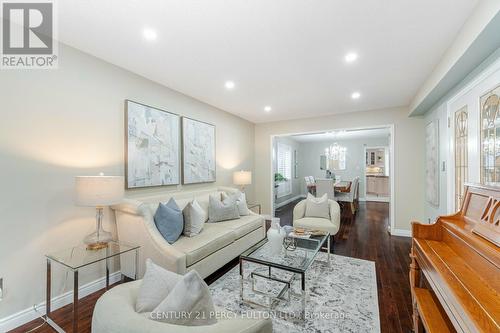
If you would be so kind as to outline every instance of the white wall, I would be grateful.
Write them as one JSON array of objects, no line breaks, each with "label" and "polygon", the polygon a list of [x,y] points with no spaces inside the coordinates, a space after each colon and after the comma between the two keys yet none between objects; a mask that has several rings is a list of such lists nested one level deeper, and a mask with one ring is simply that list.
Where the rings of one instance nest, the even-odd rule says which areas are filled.
[{"label": "white wall", "polygon": [[394,150],[395,168],[393,172],[395,183],[395,228],[409,232],[411,220],[421,220],[424,216],[424,131],[424,121],[420,118],[408,118],[408,108],[393,108],[388,109],[342,114],[312,118],[256,124],[255,131],[255,160],[259,162],[255,166],[255,192],[263,206],[264,213],[271,213],[272,184],[271,141],[272,135],[280,135],[333,130],[381,126],[394,124],[394,137],[395,145]]},{"label": "white wall", "polygon": [[[451,129],[448,129],[448,117],[450,112],[451,119],[453,122],[453,113],[465,105],[468,105],[469,117],[469,139],[470,141],[468,155],[469,159],[469,182],[480,182],[480,177],[479,162],[480,158],[479,153],[478,125],[479,121],[479,97],[485,92],[500,84],[500,48],[491,55],[479,66],[465,78],[455,88],[450,91],[434,106],[425,114],[425,125],[434,120],[439,120],[439,159],[440,163],[439,184],[439,204],[436,206],[425,201],[425,221],[429,222],[433,222],[437,216],[448,214],[454,211],[452,203],[454,199],[453,197],[454,177],[453,172],[454,162],[452,153],[453,145],[453,133]],[[443,161],[446,166],[443,171]]]},{"label": "white wall", "polygon": [[[73,199],[74,176],[91,175],[101,171],[111,175],[124,175],[124,102],[127,98],[215,124],[217,133],[217,185],[232,185],[232,170],[254,170],[254,124],[205,104],[134,74],[61,44],[58,70],[8,70],[0,72],[0,185],[0,214],[1,218],[0,241],[0,277],[4,277],[5,297],[0,303],[0,319],[45,300],[45,263],[44,254],[78,244],[94,227],[94,209],[74,207]],[[177,190],[176,186],[142,190],[128,191],[127,195],[131,196]],[[53,290],[55,296],[63,292],[64,273],[56,269]],[[83,270],[80,277],[83,284],[98,277],[96,270]],[[214,185],[213,184],[183,186],[190,190]],[[108,213],[105,227],[112,230],[112,217]],[[253,188],[249,185],[247,192],[253,202]],[[71,273],[67,285],[72,286]]]},{"label": "white wall", "polygon": [[331,140],[319,142],[301,143],[300,148],[301,152],[299,162],[301,176],[313,176],[316,178],[325,178],[325,171],[320,169],[320,155],[324,155],[325,149],[335,142],[347,148],[346,155],[346,169],[333,171],[336,176],[340,176],[342,180],[351,180],[356,177],[359,177],[360,181],[359,194],[361,198],[364,198],[366,178],[365,177],[365,153],[364,148],[384,146],[389,147],[389,138],[375,138],[340,140]]}]

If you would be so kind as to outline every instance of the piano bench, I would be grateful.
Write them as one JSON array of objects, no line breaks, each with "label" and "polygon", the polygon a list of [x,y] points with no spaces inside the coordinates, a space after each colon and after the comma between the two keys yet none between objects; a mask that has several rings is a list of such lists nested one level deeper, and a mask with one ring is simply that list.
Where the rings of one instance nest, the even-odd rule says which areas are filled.
[{"label": "piano bench", "polygon": [[456,332],[455,330],[449,322],[445,314],[443,314],[441,309],[438,305],[434,300],[430,291],[426,289],[420,288],[414,288],[414,293],[417,304],[418,312],[421,319],[422,323],[425,328],[426,332],[431,333],[439,333]]}]

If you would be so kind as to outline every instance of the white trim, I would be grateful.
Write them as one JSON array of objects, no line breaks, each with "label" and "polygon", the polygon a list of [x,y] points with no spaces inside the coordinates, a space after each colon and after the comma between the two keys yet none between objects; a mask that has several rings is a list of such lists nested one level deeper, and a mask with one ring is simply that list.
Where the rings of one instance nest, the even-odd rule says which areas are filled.
[{"label": "white trim", "polygon": [[360,201],[373,202],[383,202],[390,203],[390,197],[381,197],[367,196],[365,199],[364,197],[362,201],[360,198]]},{"label": "white trim", "polygon": [[392,233],[391,231],[391,236],[398,236],[407,237],[411,237],[411,232],[410,230],[400,229],[393,229]]},{"label": "white trim", "polygon": [[[35,319],[40,317],[40,314],[45,314],[45,301],[36,305],[36,311],[34,306],[18,312],[9,316],[0,319],[0,332],[5,332],[11,330],[27,323]],[[89,295],[101,289],[105,288],[106,284],[106,278],[102,277],[79,287],[79,299]],[[51,299],[51,312],[73,302],[73,292],[72,290],[62,294]],[[110,274],[110,285],[121,280],[121,272],[117,270],[117,272]]]},{"label": "white trim", "polygon": [[306,198],[306,195],[301,194],[286,200],[280,203],[277,203],[275,208],[279,208],[286,205],[287,204],[299,199],[303,199]]}]

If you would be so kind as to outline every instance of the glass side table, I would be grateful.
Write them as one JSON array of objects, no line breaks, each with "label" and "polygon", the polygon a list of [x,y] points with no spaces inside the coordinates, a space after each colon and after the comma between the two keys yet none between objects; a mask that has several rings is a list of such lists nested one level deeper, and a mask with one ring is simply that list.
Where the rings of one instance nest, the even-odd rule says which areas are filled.
[{"label": "glass side table", "polygon": [[106,267],[106,289],[109,289],[109,259],[130,252],[135,251],[135,280],[138,276],[138,257],[140,246],[114,241],[108,243],[108,247],[98,250],[87,250],[84,244],[49,254],[46,255],[47,262],[46,301],[46,320],[48,324],[58,332],[66,332],[50,318],[51,310],[51,268],[52,262],[62,265],[73,272],[73,281],[74,285],[73,296],[73,333],[78,332],[78,275],[79,269],[99,262],[105,261]]}]

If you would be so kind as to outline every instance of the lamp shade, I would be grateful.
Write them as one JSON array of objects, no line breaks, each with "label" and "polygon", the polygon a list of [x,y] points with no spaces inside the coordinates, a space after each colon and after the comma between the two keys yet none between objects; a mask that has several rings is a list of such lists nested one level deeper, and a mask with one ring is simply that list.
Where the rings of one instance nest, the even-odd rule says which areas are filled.
[{"label": "lamp shade", "polygon": [[124,196],[124,177],[118,176],[79,176],[75,178],[76,196],[76,204],[80,206],[84,206],[99,207],[112,205],[121,202]]},{"label": "lamp shade", "polygon": [[249,171],[245,171],[241,170],[243,171],[238,171],[233,173],[233,183],[236,185],[248,185],[252,183],[252,173]]}]

